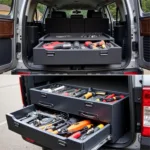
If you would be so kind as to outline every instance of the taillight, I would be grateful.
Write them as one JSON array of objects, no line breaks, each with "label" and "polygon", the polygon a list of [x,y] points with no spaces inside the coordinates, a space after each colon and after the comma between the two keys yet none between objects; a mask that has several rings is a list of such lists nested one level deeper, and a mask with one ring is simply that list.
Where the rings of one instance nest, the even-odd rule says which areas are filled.
[{"label": "taillight", "polygon": [[124,72],[124,75],[138,75],[138,72]]},{"label": "taillight", "polygon": [[145,87],[143,88],[142,103],[142,135],[148,137],[150,137],[150,87]]},{"label": "taillight", "polygon": [[30,76],[32,74],[29,72],[18,72],[17,75],[21,75],[22,77],[22,75],[25,76]]},{"label": "taillight", "polygon": [[20,89],[22,100],[23,105],[25,106],[23,94],[23,90],[21,78],[20,76],[19,79]]},{"label": "taillight", "polygon": [[35,143],[35,141],[29,138],[25,138],[25,140],[31,143]]}]

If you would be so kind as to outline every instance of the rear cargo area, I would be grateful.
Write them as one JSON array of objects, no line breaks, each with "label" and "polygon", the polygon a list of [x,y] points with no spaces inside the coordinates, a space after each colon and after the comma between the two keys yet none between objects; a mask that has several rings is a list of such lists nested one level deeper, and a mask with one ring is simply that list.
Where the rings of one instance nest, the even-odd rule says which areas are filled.
[{"label": "rear cargo area", "polygon": [[[68,17],[67,11],[62,10],[56,11],[52,10],[44,21],[44,23],[28,22],[27,21],[25,29],[26,31],[26,45],[25,43],[26,50],[25,54],[26,56],[28,65],[32,68],[42,69],[55,68],[66,68],[75,69],[76,67],[84,70],[93,68],[110,69],[114,67],[118,69],[124,66],[129,58],[131,52],[130,52],[128,40],[129,28],[127,25],[127,20],[120,21],[115,26],[109,17],[104,17],[104,14],[102,12],[98,12],[94,10],[86,10],[86,18],[79,10],[79,14],[74,13]],[[126,32],[124,32],[126,28]]]},{"label": "rear cargo area", "polygon": [[[96,150],[103,146],[113,147],[113,145],[120,144],[126,145],[130,142],[132,134],[131,132],[132,128],[128,122],[130,122],[131,112],[129,88],[130,82],[129,77],[86,77],[44,77],[46,78],[40,77],[26,77],[26,81],[28,79],[34,83],[35,87],[29,87],[30,97],[30,104],[26,107],[10,114],[7,114],[7,120],[9,129],[19,134],[27,141],[34,144],[47,148],[55,150],[58,149],[62,149],[67,150],[71,149],[78,150],[76,149],[85,150]],[[91,134],[87,134],[88,131]]]}]

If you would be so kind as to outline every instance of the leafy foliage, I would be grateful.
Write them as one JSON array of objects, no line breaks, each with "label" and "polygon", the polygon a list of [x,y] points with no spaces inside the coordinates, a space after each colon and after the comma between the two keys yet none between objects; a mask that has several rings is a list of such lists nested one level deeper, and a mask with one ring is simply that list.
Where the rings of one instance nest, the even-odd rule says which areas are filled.
[{"label": "leafy foliage", "polygon": [[142,8],[144,12],[150,12],[150,0],[141,0],[141,2]]},{"label": "leafy foliage", "polygon": [[8,6],[11,6],[12,2],[12,0],[0,0],[0,4],[4,4]]},{"label": "leafy foliage", "polygon": [[[142,8],[144,12],[150,12],[150,0],[141,0],[141,2]],[[113,4],[109,5],[109,7],[113,16],[115,17],[116,13],[116,5],[114,2]],[[12,0],[0,0],[0,4],[4,4],[10,6],[11,6],[12,2]],[[39,4],[38,5],[38,10],[43,14],[45,10],[45,5]]]},{"label": "leafy foliage", "polygon": [[39,3],[37,7],[38,11],[39,10],[43,15],[46,9],[46,6],[42,4]]}]

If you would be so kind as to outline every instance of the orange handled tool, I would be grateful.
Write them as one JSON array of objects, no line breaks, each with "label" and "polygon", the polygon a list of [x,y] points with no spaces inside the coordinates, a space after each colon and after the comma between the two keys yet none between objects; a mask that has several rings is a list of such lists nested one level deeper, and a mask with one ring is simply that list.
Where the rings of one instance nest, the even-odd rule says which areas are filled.
[{"label": "orange handled tool", "polygon": [[91,124],[91,121],[87,120],[86,120],[79,122],[72,125],[68,128],[67,127],[67,132],[72,133],[77,132],[81,130],[86,127],[86,126]]},{"label": "orange handled tool", "polygon": [[72,138],[78,139],[79,138],[83,135],[82,134],[86,133],[92,126],[93,128],[93,124],[89,124],[91,125],[87,125],[82,131],[79,131],[70,136]]}]

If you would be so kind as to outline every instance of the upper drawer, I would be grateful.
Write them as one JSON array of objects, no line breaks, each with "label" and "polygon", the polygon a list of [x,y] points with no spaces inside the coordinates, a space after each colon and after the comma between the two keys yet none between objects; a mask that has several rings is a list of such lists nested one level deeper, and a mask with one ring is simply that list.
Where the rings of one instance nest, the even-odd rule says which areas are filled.
[{"label": "upper drawer", "polygon": [[[71,48],[70,49],[60,48],[61,49],[48,50],[44,48],[45,43],[42,42],[33,49],[33,60],[34,64],[39,65],[104,65],[117,64],[121,64],[122,58],[122,48],[113,42],[109,42],[109,44],[112,46],[109,46],[104,49],[100,48],[96,50],[95,50],[88,48],[83,47],[84,43],[80,41],[82,46],[79,47],[82,47],[78,49],[71,46]],[[69,44],[73,45],[74,42],[70,42]],[[48,42],[53,42],[51,41],[50,41]]]},{"label": "upper drawer", "polygon": [[[111,124],[112,126],[112,130],[113,138],[112,142],[115,142],[124,132],[124,128],[126,124],[126,121],[125,116],[128,112],[127,106],[128,100],[128,96],[126,93],[122,93],[97,89],[92,89],[95,91],[101,91],[105,92],[109,95],[113,93],[117,95],[124,95],[125,97],[117,101],[113,102],[97,102],[91,99],[92,100],[86,100],[82,98],[79,98],[71,96],[66,96],[61,94],[53,93],[49,93],[42,90],[52,86],[56,84],[51,84],[53,85],[48,85],[36,88],[30,89],[30,93],[31,99],[32,104],[36,104],[52,109],[61,111],[88,118],[94,120],[96,120]],[[88,90],[88,87],[82,87],[71,85],[66,85],[65,83],[65,86],[73,88],[82,89]]]}]

